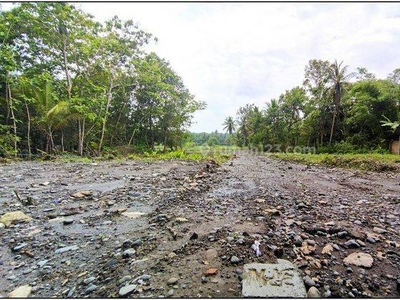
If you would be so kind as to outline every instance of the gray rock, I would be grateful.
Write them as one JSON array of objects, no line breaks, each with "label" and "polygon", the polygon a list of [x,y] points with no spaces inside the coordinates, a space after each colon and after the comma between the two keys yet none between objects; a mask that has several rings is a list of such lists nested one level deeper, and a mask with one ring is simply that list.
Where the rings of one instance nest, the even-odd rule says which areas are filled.
[{"label": "gray rock", "polygon": [[375,244],[376,242],[376,240],[375,239],[371,237],[367,237],[367,241],[370,243],[371,243]]},{"label": "gray rock", "polygon": [[361,246],[353,239],[351,239],[344,243],[345,246],[349,248],[358,248]]},{"label": "gray rock", "polygon": [[347,236],[348,234],[348,232],[346,231],[340,231],[342,232],[338,232],[337,234],[339,238],[343,238]]},{"label": "gray rock", "polygon": [[48,261],[49,260],[42,260],[44,261],[39,261],[37,264],[40,268],[44,266]]},{"label": "gray rock", "polygon": [[68,291],[67,298],[71,298],[73,295],[75,291],[75,287],[72,288]]},{"label": "gray rock", "polygon": [[315,282],[308,276],[306,276],[302,279],[304,280],[304,284],[308,287],[310,287],[315,286]]},{"label": "gray rock", "polygon": [[152,276],[147,274],[144,274],[140,276],[140,279],[144,280],[142,281],[147,281],[151,279]]},{"label": "gray rock", "polygon": [[125,258],[131,257],[134,256],[136,252],[133,248],[128,248],[130,249],[127,249],[123,252],[122,257]]},{"label": "gray rock", "polygon": [[308,245],[314,246],[316,244],[314,240],[308,239],[306,241]]},{"label": "gray rock", "polygon": [[172,289],[168,291],[167,296],[169,297],[173,296],[174,292],[174,290]]},{"label": "gray rock", "polygon": [[302,238],[298,235],[297,234],[294,238],[294,241],[293,242],[295,246],[300,247],[302,246],[302,242],[303,242]]},{"label": "gray rock", "polygon": [[87,295],[95,291],[95,290],[99,287],[93,284],[90,284],[86,290],[85,290],[84,294]]},{"label": "gray rock", "polygon": [[91,283],[96,280],[96,278],[92,276],[93,277],[91,277],[84,279],[83,283],[87,285],[87,284]]},{"label": "gray rock", "polygon": [[76,245],[72,245],[72,246],[63,247],[56,250],[55,253],[56,254],[61,254],[68,251],[74,251],[80,248]]},{"label": "gray rock", "polygon": [[361,247],[365,247],[366,245],[364,242],[358,239],[356,241]]},{"label": "gray rock", "polygon": [[327,290],[326,292],[325,290],[324,297],[327,298],[331,297],[332,293],[330,290]]},{"label": "gray rock", "polygon": [[27,246],[27,245],[26,243],[22,243],[12,248],[12,251],[16,252]]},{"label": "gray rock", "polygon": [[307,297],[310,298],[321,298],[321,294],[317,288],[313,286],[311,287],[310,288],[307,293]]},{"label": "gray rock", "polygon": [[103,268],[107,269],[111,267],[115,267],[118,263],[118,260],[115,258],[111,258],[104,266]]},{"label": "gray rock", "polygon": [[307,294],[303,281],[297,268],[293,264],[286,260],[278,259],[278,264],[261,264],[257,263],[245,264],[244,267],[242,285],[242,296],[244,297],[259,298],[257,297],[266,298],[287,298],[291,297],[296,298],[305,298]]},{"label": "gray rock", "polygon": [[128,295],[135,291],[137,286],[132,284],[128,285],[127,285],[123,287],[119,290],[119,296],[123,297]]},{"label": "gray rock", "polygon": [[125,283],[126,282],[131,280],[132,278],[132,276],[131,275],[127,275],[123,277],[120,279],[119,279],[118,283],[121,284]]},{"label": "gray rock", "polygon": [[230,261],[232,264],[236,264],[240,262],[241,260],[236,256],[232,256]]},{"label": "gray rock", "polygon": [[132,242],[132,247],[140,247],[138,246],[142,245],[142,241],[139,237],[139,239],[136,239],[136,240]]},{"label": "gray rock", "polygon": [[69,225],[73,223],[75,221],[72,219],[64,219],[63,222],[64,225]]}]

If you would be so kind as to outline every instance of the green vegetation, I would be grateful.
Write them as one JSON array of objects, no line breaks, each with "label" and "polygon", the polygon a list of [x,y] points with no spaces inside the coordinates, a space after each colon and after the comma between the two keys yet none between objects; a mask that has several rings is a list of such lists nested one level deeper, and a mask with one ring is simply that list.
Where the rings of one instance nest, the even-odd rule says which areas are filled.
[{"label": "green vegetation", "polygon": [[339,63],[313,59],[309,61],[305,71],[303,86],[289,89],[277,99],[272,99],[267,103],[265,108],[260,108],[253,104],[248,104],[238,109],[235,123],[232,117],[227,117],[223,124],[227,130],[233,133],[233,140],[237,145],[275,152],[284,151],[289,147],[314,147],[317,153],[360,153],[375,151],[381,152],[389,148],[390,141],[399,139],[400,129],[400,69],[396,69],[384,79],[378,79],[364,68],[357,68],[357,72],[350,72],[348,66],[343,66],[343,62]]},{"label": "green vegetation", "polygon": [[45,152],[49,155],[68,153],[77,155],[98,156],[124,147],[131,152],[153,151],[161,143],[164,153],[167,149],[175,150],[182,146],[188,135],[185,129],[190,126],[194,111],[205,109],[205,103],[195,99],[167,61],[152,53],[145,53],[144,46],[156,40],[150,33],[142,31],[132,20],[123,21],[116,16],[103,23],[95,22],[92,16],[68,3],[48,2],[22,2],[9,11],[0,11],[0,157],[20,156],[29,157],[40,155]]},{"label": "green vegetation", "polygon": [[298,162],[304,164],[316,164],[333,167],[339,167],[381,172],[386,171],[400,171],[400,159],[398,155],[388,154],[380,154],[376,153],[364,154],[309,154],[283,153],[273,153],[270,157],[286,161]]}]

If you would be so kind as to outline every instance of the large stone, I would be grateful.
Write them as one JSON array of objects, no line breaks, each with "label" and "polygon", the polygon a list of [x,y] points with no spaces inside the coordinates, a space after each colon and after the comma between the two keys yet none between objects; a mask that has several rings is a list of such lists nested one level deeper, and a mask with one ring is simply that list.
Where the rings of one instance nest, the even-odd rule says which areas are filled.
[{"label": "large stone", "polygon": [[32,220],[32,218],[28,216],[21,211],[16,211],[12,212],[9,212],[5,214],[0,218],[0,222],[5,224],[7,227],[13,224],[23,222],[28,222]]},{"label": "large stone", "polygon": [[32,287],[29,285],[24,285],[17,288],[8,294],[8,297],[11,298],[27,298],[30,294],[32,290]]},{"label": "large stone", "polygon": [[373,263],[373,259],[371,255],[366,253],[360,252],[356,252],[347,256],[343,261],[346,265],[350,264],[351,265],[359,266],[360,267],[371,268]]},{"label": "large stone", "polygon": [[242,286],[242,296],[247,297],[288,298],[288,297],[299,298],[305,298],[307,294],[305,286],[298,270],[293,264],[286,260],[278,259],[278,264],[267,264],[253,263],[244,265],[244,272]]},{"label": "large stone", "polygon": [[128,296],[130,294],[135,291],[137,286],[133,284],[129,284],[131,285],[127,285],[123,287],[119,290],[119,296],[122,297]]}]

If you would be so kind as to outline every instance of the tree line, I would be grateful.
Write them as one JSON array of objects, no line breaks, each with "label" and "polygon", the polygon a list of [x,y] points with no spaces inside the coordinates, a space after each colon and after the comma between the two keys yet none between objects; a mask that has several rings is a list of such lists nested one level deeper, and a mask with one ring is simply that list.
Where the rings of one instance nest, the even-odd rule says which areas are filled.
[{"label": "tree line", "polygon": [[168,61],[144,50],[145,45],[157,41],[153,35],[142,30],[132,20],[124,21],[115,16],[104,23],[96,22],[92,16],[70,4],[59,2],[22,2],[8,11],[0,10],[0,156],[15,155],[31,155],[42,151],[49,153],[69,151],[80,155],[99,154],[105,150],[117,147],[141,150],[153,148],[160,143],[164,150],[176,148],[187,134],[186,128],[190,126],[194,111],[205,109],[205,103],[196,99],[185,86],[180,76],[173,70]]},{"label": "tree line", "polygon": [[389,142],[399,137],[400,103],[400,69],[396,69],[384,79],[379,79],[365,68],[360,66],[355,72],[349,72],[349,67],[335,61],[312,59],[306,64],[303,85],[295,87],[280,95],[279,99],[271,99],[263,109],[251,103],[239,108],[235,117],[230,116],[225,119],[224,126],[225,130],[234,136],[235,143],[240,146],[258,147],[264,149],[266,145],[275,145],[280,149],[297,146],[314,147],[320,152],[338,152],[387,151]]}]

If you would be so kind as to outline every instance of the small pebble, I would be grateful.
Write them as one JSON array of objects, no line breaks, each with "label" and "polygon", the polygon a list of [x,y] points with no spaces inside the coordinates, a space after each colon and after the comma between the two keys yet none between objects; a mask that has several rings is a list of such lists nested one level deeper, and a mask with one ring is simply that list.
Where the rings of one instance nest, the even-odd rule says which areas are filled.
[{"label": "small pebble", "polygon": [[63,222],[64,225],[69,225],[73,223],[75,221],[72,219],[64,219]]},{"label": "small pebble", "polygon": [[96,290],[96,289],[99,287],[93,284],[90,284],[88,288],[86,289],[84,293],[85,293],[85,295],[89,294]]},{"label": "small pebble", "polygon": [[144,274],[140,276],[140,279],[144,280],[142,281],[147,281],[151,279],[152,276],[147,274]]},{"label": "small pebble", "polygon": [[232,264],[236,264],[240,262],[240,259],[236,256],[232,256],[230,261]]},{"label": "small pebble", "polygon": [[172,277],[168,279],[167,284],[170,285],[176,284],[178,282],[178,278]]},{"label": "small pebble", "polygon": [[306,286],[310,287],[315,286],[315,284],[314,280],[312,280],[309,276],[305,276],[303,279]]}]

